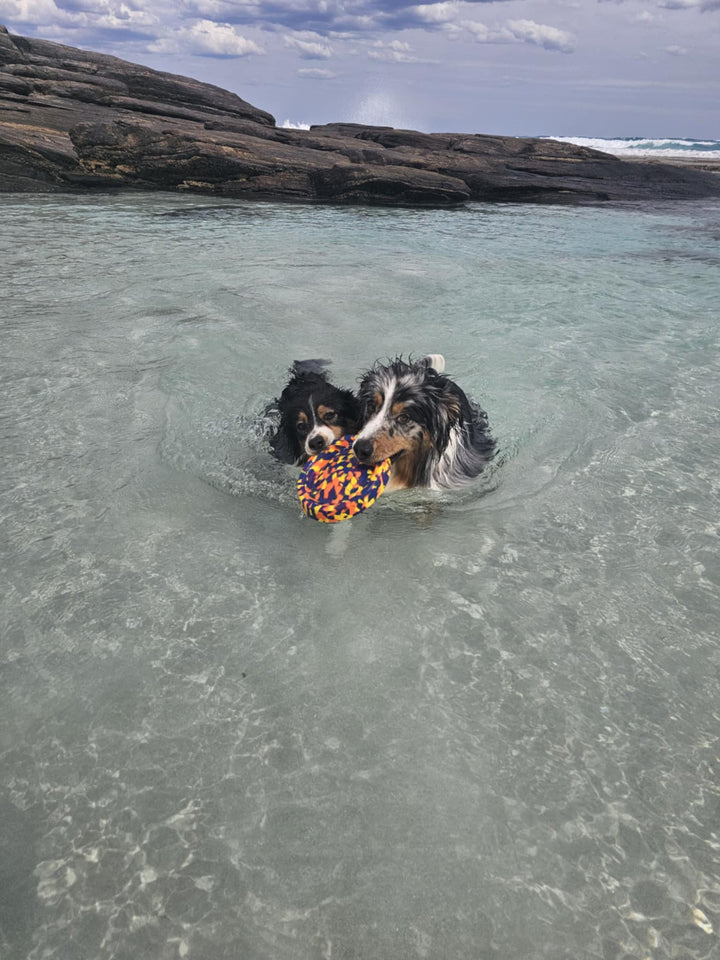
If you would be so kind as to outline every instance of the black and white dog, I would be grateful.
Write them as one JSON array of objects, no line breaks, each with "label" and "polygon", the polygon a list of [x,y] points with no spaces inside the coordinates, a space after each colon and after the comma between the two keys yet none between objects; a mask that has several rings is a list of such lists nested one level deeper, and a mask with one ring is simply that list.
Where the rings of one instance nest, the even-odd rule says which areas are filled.
[{"label": "black and white dog", "polygon": [[388,490],[422,487],[434,489],[452,489],[467,483],[480,474],[493,457],[496,444],[490,433],[486,413],[465,395],[459,386],[443,374],[445,363],[442,355],[428,355],[417,362],[406,362],[399,357],[386,365],[376,365],[363,376],[359,388],[360,428],[354,443],[354,452],[362,464],[369,465],[391,458],[392,470]]},{"label": "black and white dog", "polygon": [[316,359],[312,360],[295,361],[290,371],[290,379],[274,405],[280,416],[279,424],[270,438],[270,445],[276,457],[283,462],[301,466],[309,457],[319,453],[341,436],[356,433],[359,410],[357,400],[351,391],[338,388],[329,382],[326,371],[329,361]]}]

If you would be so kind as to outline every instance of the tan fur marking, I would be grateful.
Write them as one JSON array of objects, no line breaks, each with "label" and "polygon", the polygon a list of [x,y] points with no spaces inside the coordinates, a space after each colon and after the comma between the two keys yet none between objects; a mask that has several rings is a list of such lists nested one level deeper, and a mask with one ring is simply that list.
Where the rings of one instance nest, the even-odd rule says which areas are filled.
[{"label": "tan fur marking", "polygon": [[380,462],[392,456],[409,451],[413,450],[417,447],[412,438],[399,436],[390,437],[384,433],[378,435],[374,441],[372,462]]},{"label": "tan fur marking", "polygon": [[405,453],[394,461],[388,486],[388,492],[411,488],[416,485],[416,479],[415,472],[418,458],[427,453],[432,445],[428,433],[424,430],[421,439],[406,444]]},{"label": "tan fur marking", "polygon": [[406,406],[406,402],[402,401],[396,401],[391,407],[391,411],[390,409],[391,416],[396,417],[402,413]]}]

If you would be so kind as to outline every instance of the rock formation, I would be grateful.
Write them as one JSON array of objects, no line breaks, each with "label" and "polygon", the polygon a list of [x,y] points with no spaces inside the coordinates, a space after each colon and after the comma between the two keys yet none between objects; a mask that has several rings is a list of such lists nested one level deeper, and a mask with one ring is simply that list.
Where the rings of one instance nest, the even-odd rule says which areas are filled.
[{"label": "rock formation", "polygon": [[582,203],[615,200],[688,199],[720,195],[720,178],[713,173],[664,164],[628,162],[594,150],[545,139],[419,132],[342,123],[314,127],[307,131],[278,128],[272,116],[231,93],[211,85],[132,64],[110,56],[37,39],[14,36],[0,26],[0,192],[130,189],[198,192],[226,197],[309,202],[427,206],[450,206],[472,201]]}]

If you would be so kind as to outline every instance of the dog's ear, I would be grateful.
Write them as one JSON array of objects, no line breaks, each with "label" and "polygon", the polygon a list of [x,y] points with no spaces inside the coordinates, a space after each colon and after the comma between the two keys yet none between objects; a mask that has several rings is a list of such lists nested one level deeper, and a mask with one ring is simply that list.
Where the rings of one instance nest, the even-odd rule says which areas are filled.
[{"label": "dog's ear", "polygon": [[438,404],[438,413],[440,422],[437,426],[442,445],[448,441],[451,429],[463,421],[463,410],[462,399],[454,383],[443,377],[438,377],[435,385]]},{"label": "dog's ear", "polygon": [[296,463],[299,453],[295,444],[290,441],[288,437],[288,432],[284,425],[282,423],[274,434],[269,440],[269,445],[275,457],[281,462],[288,464],[292,464]]},{"label": "dog's ear", "polygon": [[446,450],[453,429],[462,422],[463,416],[462,404],[457,394],[454,383],[443,376],[436,376],[423,387],[424,399],[419,404],[423,412],[423,421],[427,432],[428,438],[436,452],[441,454]]}]

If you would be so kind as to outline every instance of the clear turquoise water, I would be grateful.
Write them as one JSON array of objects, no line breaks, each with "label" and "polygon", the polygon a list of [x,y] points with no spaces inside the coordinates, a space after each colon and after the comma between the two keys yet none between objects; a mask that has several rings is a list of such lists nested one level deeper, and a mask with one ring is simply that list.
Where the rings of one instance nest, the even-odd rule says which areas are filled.
[{"label": "clear turquoise water", "polygon": [[[163,960],[180,956],[208,960],[610,960],[718,957],[720,923],[719,440],[720,205],[585,209],[480,206],[452,213],[223,204],[187,197],[139,196],[94,199],[4,197],[0,209],[2,388],[0,672],[0,953],[14,960]],[[331,356],[335,381],[350,386],[375,358],[442,351],[450,372],[488,411],[502,452],[498,464],[477,486],[456,496],[392,495],[352,522],[329,528],[300,516],[292,471],[269,460],[259,416],[296,357]]]}]

